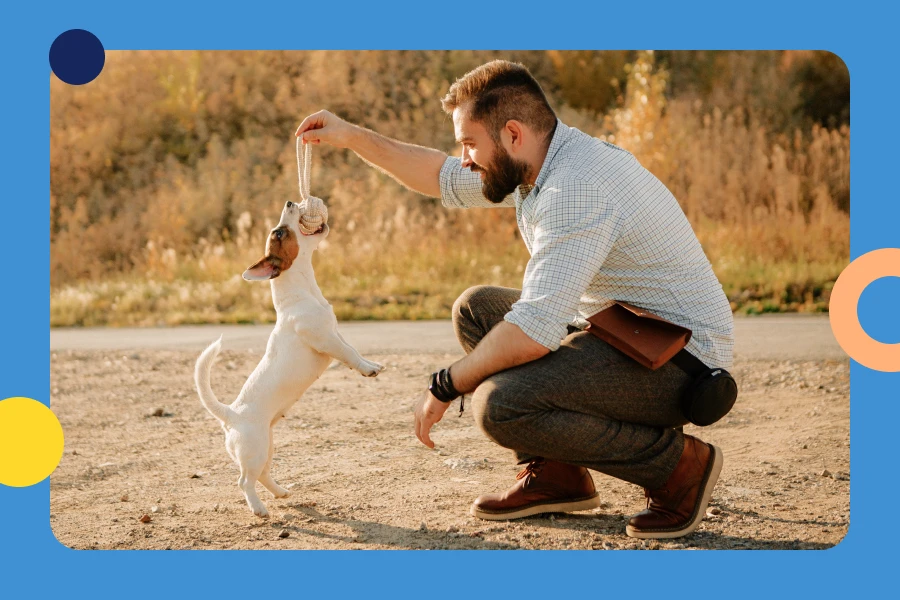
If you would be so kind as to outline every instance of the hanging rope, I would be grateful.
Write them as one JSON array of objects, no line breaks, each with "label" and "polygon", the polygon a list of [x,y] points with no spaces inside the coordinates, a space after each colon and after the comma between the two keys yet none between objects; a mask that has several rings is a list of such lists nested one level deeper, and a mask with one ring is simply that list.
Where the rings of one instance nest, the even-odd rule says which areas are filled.
[{"label": "hanging rope", "polygon": [[327,222],[328,217],[327,208],[322,200],[310,195],[311,155],[311,144],[307,143],[301,152],[301,138],[297,136],[296,147],[299,187],[301,199],[300,208],[300,227],[302,234],[311,235],[321,230]]}]

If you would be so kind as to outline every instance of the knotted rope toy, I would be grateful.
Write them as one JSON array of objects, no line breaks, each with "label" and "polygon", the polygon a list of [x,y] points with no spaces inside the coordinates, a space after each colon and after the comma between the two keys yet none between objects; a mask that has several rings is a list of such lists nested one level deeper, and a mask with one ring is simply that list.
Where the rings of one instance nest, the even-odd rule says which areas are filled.
[{"label": "knotted rope toy", "polygon": [[322,199],[310,195],[311,153],[311,144],[307,143],[301,153],[301,138],[297,137],[296,147],[300,196],[302,200],[300,204],[300,231],[305,235],[312,235],[321,231],[327,223],[328,211]]}]

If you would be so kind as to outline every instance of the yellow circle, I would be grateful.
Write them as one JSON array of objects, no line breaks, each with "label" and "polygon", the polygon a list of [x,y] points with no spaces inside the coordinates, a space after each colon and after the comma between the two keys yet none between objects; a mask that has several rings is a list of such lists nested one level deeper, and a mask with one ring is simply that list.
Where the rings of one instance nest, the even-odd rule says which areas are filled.
[{"label": "yellow circle", "polygon": [[14,397],[0,401],[0,484],[15,487],[24,487],[36,484],[48,477],[58,465],[63,453],[64,439],[62,428],[56,416],[47,406],[33,399],[21,397]]}]

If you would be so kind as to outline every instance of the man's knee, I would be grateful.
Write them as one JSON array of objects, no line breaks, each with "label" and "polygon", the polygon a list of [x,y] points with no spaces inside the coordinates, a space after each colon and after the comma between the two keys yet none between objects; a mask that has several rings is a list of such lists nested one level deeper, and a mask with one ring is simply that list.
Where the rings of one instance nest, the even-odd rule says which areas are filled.
[{"label": "man's knee", "polygon": [[483,303],[482,301],[489,293],[491,286],[483,285],[477,285],[467,289],[455,300],[452,310],[452,318],[455,327],[458,327],[458,323],[462,317],[470,319],[477,308],[473,308]]},{"label": "man's knee", "polygon": [[490,320],[484,312],[487,305],[487,300],[491,293],[491,286],[480,285],[468,288],[458,297],[453,306],[452,313],[452,322],[456,336],[461,346],[466,353],[471,352],[487,332],[485,322]]},{"label": "man's knee", "polygon": [[476,423],[489,438],[503,446],[510,448],[515,439],[516,421],[523,417],[527,411],[522,402],[523,398],[522,391],[515,381],[500,374],[486,379],[473,393],[472,406],[473,413]]}]

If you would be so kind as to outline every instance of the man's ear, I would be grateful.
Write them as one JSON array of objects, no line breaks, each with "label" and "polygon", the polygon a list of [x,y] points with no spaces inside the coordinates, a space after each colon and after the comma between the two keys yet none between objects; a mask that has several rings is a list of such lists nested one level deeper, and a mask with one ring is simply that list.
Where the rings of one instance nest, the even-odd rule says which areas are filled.
[{"label": "man's ear", "polygon": [[520,122],[516,120],[508,120],[503,132],[507,135],[510,144],[515,151],[520,148],[523,142],[523,129]]},{"label": "man's ear", "polygon": [[256,263],[247,269],[242,275],[245,280],[252,281],[260,281],[272,279],[280,274],[280,269],[276,266],[272,256],[268,256],[261,259]]}]

